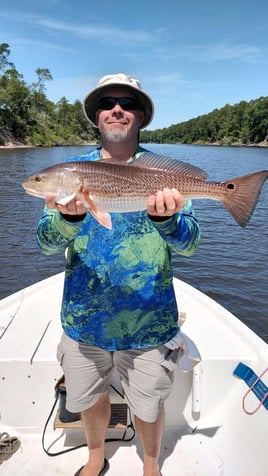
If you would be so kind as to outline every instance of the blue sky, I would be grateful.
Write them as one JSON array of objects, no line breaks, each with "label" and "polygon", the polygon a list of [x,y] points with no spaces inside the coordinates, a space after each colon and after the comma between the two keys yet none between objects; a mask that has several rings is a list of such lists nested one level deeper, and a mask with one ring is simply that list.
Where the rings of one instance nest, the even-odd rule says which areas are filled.
[{"label": "blue sky", "polygon": [[99,78],[106,74],[123,72],[139,79],[146,92],[152,96],[155,104],[155,117],[148,129],[163,128],[207,113],[226,104],[235,104],[242,100],[249,100],[268,95],[268,0],[262,0],[141,0],[130,1],[114,0],[47,0],[43,2],[28,0],[11,0],[2,4],[0,14],[0,43],[9,43],[11,50],[10,59],[29,84],[36,79],[35,71],[38,67],[49,69],[54,80],[47,83],[46,96],[55,102],[65,96],[71,104],[77,99],[82,101],[87,92],[94,87]]}]

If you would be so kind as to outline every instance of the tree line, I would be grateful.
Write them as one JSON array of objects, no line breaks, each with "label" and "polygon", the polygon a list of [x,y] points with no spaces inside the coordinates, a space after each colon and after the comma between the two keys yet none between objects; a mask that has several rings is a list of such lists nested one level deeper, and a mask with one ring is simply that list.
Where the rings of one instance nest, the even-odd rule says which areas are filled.
[{"label": "tree line", "polygon": [[216,109],[209,113],[169,127],[152,131],[144,131],[141,137],[143,142],[166,143],[173,143],[202,144],[207,143],[225,145],[246,145],[257,144],[268,145],[268,96],[247,102],[242,101],[232,106],[227,103],[222,109]]},{"label": "tree line", "polygon": [[[71,105],[65,96],[55,103],[46,98],[46,82],[54,79],[48,69],[38,67],[35,71],[37,79],[28,85],[10,58],[11,51],[8,43],[1,43],[0,48],[0,145],[5,145],[9,142],[27,144],[38,146],[71,145],[77,145],[90,142],[99,142],[98,130],[91,125],[84,116],[81,102],[77,100]],[[162,129],[141,131],[140,142],[149,143],[191,143],[200,144],[207,143],[227,145],[236,144],[240,145],[261,144],[268,145],[268,97],[262,97],[248,102],[244,101],[232,106],[228,104],[207,114]]]}]

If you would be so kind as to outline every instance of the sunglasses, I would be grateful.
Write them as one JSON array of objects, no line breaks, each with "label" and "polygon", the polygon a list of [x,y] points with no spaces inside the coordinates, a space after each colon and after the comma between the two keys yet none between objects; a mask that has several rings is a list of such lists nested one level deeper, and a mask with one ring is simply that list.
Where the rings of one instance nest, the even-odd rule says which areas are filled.
[{"label": "sunglasses", "polygon": [[141,109],[140,103],[139,102],[136,98],[128,97],[102,97],[97,100],[97,109],[109,110],[113,109],[116,104],[119,104],[123,110],[129,111],[132,110],[137,110]]}]

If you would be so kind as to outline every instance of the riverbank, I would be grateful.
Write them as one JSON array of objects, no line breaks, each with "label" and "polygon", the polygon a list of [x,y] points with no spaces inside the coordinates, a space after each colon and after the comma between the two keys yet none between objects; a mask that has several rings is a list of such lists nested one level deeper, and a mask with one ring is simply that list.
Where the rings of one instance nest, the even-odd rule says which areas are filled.
[{"label": "riverbank", "polygon": [[[268,141],[263,141],[259,143],[244,144],[237,142],[230,143],[226,143],[221,141],[216,141],[212,143],[211,142],[201,143],[201,142],[189,144],[188,145],[204,146],[235,147],[268,147]],[[4,145],[0,145],[0,149],[33,148],[41,148],[44,146],[37,146],[33,144],[26,144],[15,142],[8,142]],[[62,147],[85,146],[90,146],[99,145],[95,142],[86,142],[88,143],[72,144],[66,144],[51,146],[54,147]]]},{"label": "riverbank", "polygon": [[5,144],[7,145],[0,145],[0,149],[7,149],[24,148],[33,148],[36,146],[27,144],[25,145],[26,144],[9,143]]},{"label": "riverbank", "polygon": [[[5,145],[0,145],[0,149],[16,149],[31,148],[35,148],[35,149],[39,148],[43,148],[43,146],[38,146],[31,144],[26,144],[9,142]],[[94,142],[87,142],[89,143],[74,144],[76,145],[72,144],[68,145],[69,144],[65,144],[54,146],[51,147],[64,147],[83,146],[91,146],[98,145]]]}]

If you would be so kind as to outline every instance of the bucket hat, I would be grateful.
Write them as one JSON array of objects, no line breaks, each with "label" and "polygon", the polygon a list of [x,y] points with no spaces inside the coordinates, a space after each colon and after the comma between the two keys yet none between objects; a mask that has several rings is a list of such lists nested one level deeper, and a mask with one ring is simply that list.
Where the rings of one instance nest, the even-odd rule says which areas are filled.
[{"label": "bucket hat", "polygon": [[116,86],[127,87],[138,99],[141,105],[141,108],[144,113],[144,120],[140,128],[145,128],[151,121],[153,117],[154,111],[154,107],[153,102],[149,95],[143,91],[139,80],[133,78],[125,74],[121,73],[116,73],[118,74],[113,74],[104,76],[100,79],[96,87],[91,91],[87,95],[84,100],[83,105],[84,112],[86,117],[93,126],[96,127],[96,122],[97,100],[102,94],[105,89],[111,87]]}]

